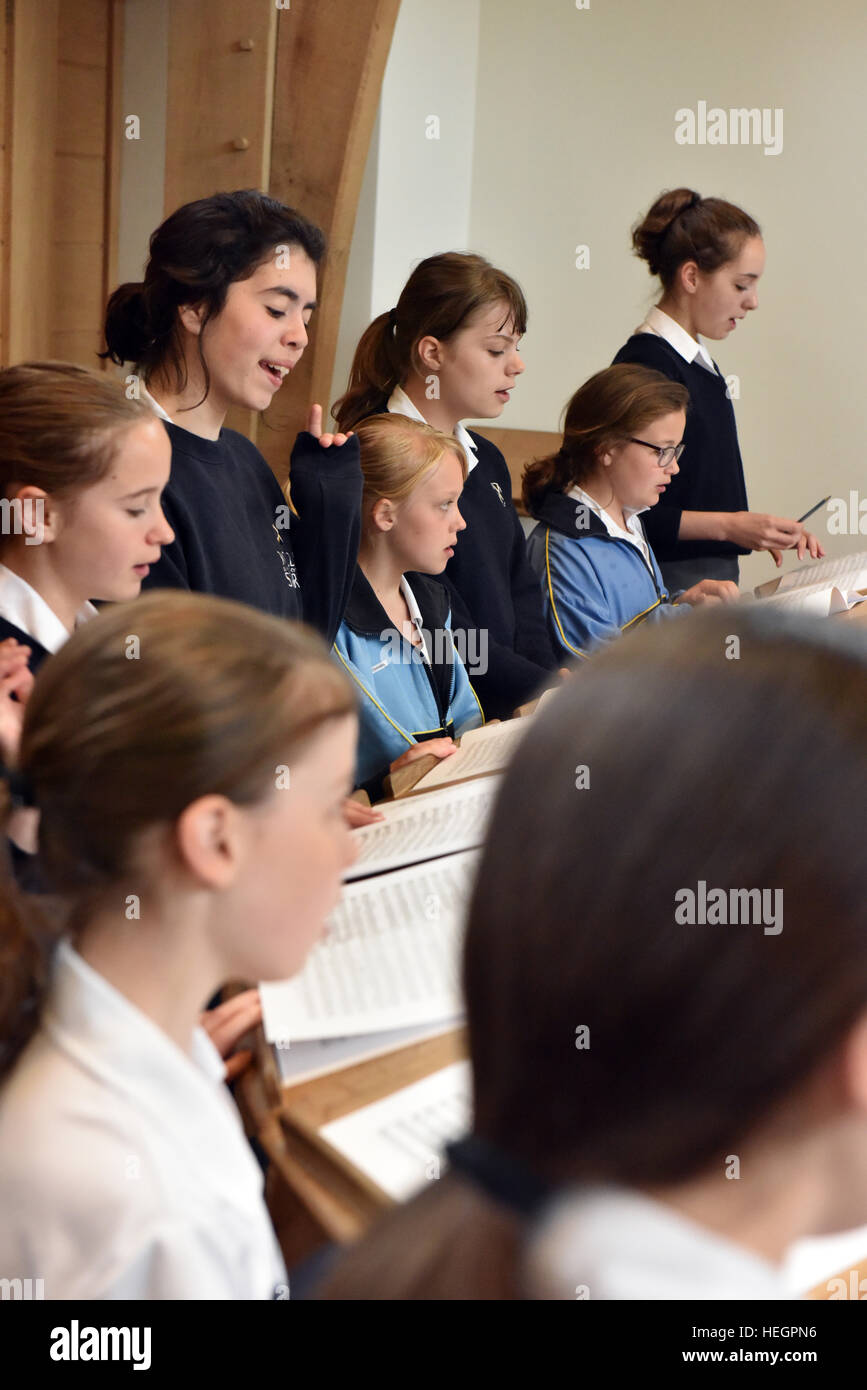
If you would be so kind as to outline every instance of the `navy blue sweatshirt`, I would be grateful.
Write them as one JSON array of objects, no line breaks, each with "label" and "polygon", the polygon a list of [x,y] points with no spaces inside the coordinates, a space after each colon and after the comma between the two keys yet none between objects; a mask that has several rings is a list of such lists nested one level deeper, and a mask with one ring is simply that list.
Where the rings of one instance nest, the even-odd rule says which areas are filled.
[{"label": "navy blue sweatshirt", "polygon": [[652,368],[687,387],[690,397],[679,473],[672,478],[662,500],[642,517],[649,542],[659,562],[749,554],[747,550],[730,542],[703,540],[677,541],[682,511],[743,511],[749,508],[733,407],[725,380],[718,370],[716,376],[698,362],[688,363],[664,338],[652,333],[634,334],[615,356],[614,363],[629,362]]},{"label": "navy blue sweatshirt", "polygon": [[291,496],[297,515],[289,515],[286,499],[270,467],[253,443],[238,432],[222,428],[218,440],[207,440],[176,425],[164,422],[172,443],[171,479],[163,495],[163,511],[176,536],[144,581],[143,588],[182,588],[234,599],[278,616],[302,620],[319,630],[330,645],[340,625],[354,576],[360,535],[362,481],[358,440],[353,437],[343,446],[324,449],[306,430],[299,435],[291,456]]},{"label": "navy blue sweatshirt", "polygon": [[29,647],[31,652],[28,663],[31,671],[35,674],[49,653],[34,637],[23,631],[0,614],[0,641],[4,641],[10,638],[14,638],[20,643]]}]

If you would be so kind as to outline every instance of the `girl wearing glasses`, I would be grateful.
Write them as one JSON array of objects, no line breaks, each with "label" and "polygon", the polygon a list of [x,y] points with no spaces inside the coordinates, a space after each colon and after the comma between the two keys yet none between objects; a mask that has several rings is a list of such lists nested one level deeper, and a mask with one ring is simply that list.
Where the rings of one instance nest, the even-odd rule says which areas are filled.
[{"label": "girl wearing glasses", "polygon": [[661,281],[662,297],[613,360],[650,366],[688,389],[691,407],[686,428],[687,467],[671,483],[661,502],[648,519],[647,532],[667,585],[684,589],[704,578],[738,581],[738,556],[757,550],[769,550],[780,567],[783,549],[796,548],[799,559],[824,555],[821,545],[798,521],[749,511],[734,412],[726,381],[700,338],[725,339],[758,303],[757,285],[764,268],[765,252],[759,226],[749,214],[731,203],[682,188],[663,193],[632,232],[634,252]]},{"label": "girl wearing glasses", "polygon": [[528,465],[523,474],[523,498],[528,511],[538,522],[528,540],[529,559],[541,581],[551,637],[557,650],[566,657],[584,657],[611,638],[646,621],[658,621],[681,615],[684,605],[729,601],[739,597],[735,583],[704,579],[685,590],[669,592],[645,533],[640,516],[657,505],[679,470],[677,461],[683,451],[688,393],[685,387],[648,368],[621,363],[595,374],[575,394],[567,406],[562,446],[556,454]]}]

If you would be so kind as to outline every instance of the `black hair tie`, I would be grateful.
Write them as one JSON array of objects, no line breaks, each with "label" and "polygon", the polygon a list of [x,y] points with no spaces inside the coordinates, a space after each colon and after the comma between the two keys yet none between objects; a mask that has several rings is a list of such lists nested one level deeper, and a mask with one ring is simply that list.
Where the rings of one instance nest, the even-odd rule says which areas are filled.
[{"label": "black hair tie", "polygon": [[480,1137],[471,1134],[447,1146],[446,1153],[452,1168],[472,1181],[494,1200],[513,1209],[525,1217],[533,1217],[550,1199],[555,1191],[553,1185],[530,1170],[520,1161],[512,1157]]}]

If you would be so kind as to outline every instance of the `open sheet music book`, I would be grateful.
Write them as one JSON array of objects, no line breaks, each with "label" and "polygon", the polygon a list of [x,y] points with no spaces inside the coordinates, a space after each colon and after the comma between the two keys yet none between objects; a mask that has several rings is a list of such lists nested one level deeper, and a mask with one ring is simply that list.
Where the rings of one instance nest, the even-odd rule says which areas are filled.
[{"label": "open sheet music book", "polygon": [[461,737],[457,751],[446,758],[442,759],[412,788],[411,795],[485,775],[502,772],[515,750],[521,737],[526,733],[530,718],[520,718],[487,725],[469,731]]},{"label": "open sheet music book", "polygon": [[266,1039],[272,1043],[296,1042],[379,1032],[451,1019],[463,1012],[459,975],[465,915],[480,851],[468,850],[346,885],[340,903],[329,919],[326,936],[313,948],[301,973],[287,982],[260,984]]},{"label": "open sheet music book", "polygon": [[446,1166],[442,1153],[445,1145],[461,1137],[470,1127],[471,1079],[469,1062],[461,1061],[450,1065],[413,1084],[324,1126],[318,1131],[319,1139],[395,1201],[402,1201],[439,1176]]},{"label": "open sheet music book", "polygon": [[408,797],[395,801],[378,803],[377,808],[385,820],[353,830],[353,840],[360,846],[357,860],[345,874],[345,880],[353,880],[455,852],[479,847],[483,842],[488,821],[500,782],[499,776],[491,776],[431,791],[423,797]]},{"label": "open sheet music book", "polygon": [[834,558],[829,558],[792,570],[782,577],[774,594],[762,599],[762,603],[769,603],[791,610],[809,612],[824,616],[844,611],[867,599],[867,552]]}]

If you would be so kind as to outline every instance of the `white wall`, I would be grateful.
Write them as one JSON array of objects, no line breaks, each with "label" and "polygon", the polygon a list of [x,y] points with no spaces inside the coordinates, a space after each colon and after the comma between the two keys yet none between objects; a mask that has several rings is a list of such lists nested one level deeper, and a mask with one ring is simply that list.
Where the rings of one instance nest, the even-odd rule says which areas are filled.
[{"label": "white wall", "polygon": [[[480,0],[402,0],[383,83],[378,124],[372,140],[349,264],[331,401],[344,390],[355,345],[371,318],[393,306],[413,266],[425,256],[446,250],[469,250]],[[439,139],[428,138],[429,117],[439,118]]]},{"label": "white wall", "polygon": [[[864,74],[867,57],[867,13],[862,0],[728,0],[724,6],[713,0],[591,0],[587,11],[560,0],[482,0],[471,231],[473,247],[515,274],[527,292],[532,320],[525,341],[527,370],[500,425],[554,429],[569,395],[591,372],[605,365],[645,314],[655,283],[629,250],[629,228],[663,188],[685,185],[738,202],[754,215],[766,234],[767,268],[759,289],[760,305],[725,342],[710,346],[723,371],[740,377],[741,397],[735,404],[752,508],[799,516],[828,492],[843,497],[854,487],[865,497],[863,328],[867,306],[863,265],[867,228],[867,198],[863,176]],[[774,157],[753,146],[677,145],[674,112],[701,100],[710,106],[783,108],[783,149]],[[749,557],[743,567],[744,583],[758,583],[776,573],[768,556]],[[828,551],[867,548],[865,537],[831,538]],[[576,244],[590,245],[590,269],[574,269]],[[821,512],[817,529],[827,539]]]},{"label": "white wall", "polygon": [[134,141],[123,139],[121,147],[118,246],[118,283],[142,280],[147,257],[150,233],[164,220],[164,207],[168,44],[168,0],[125,0],[123,15],[123,74],[122,103],[124,116],[137,114],[141,123],[141,139]]}]

